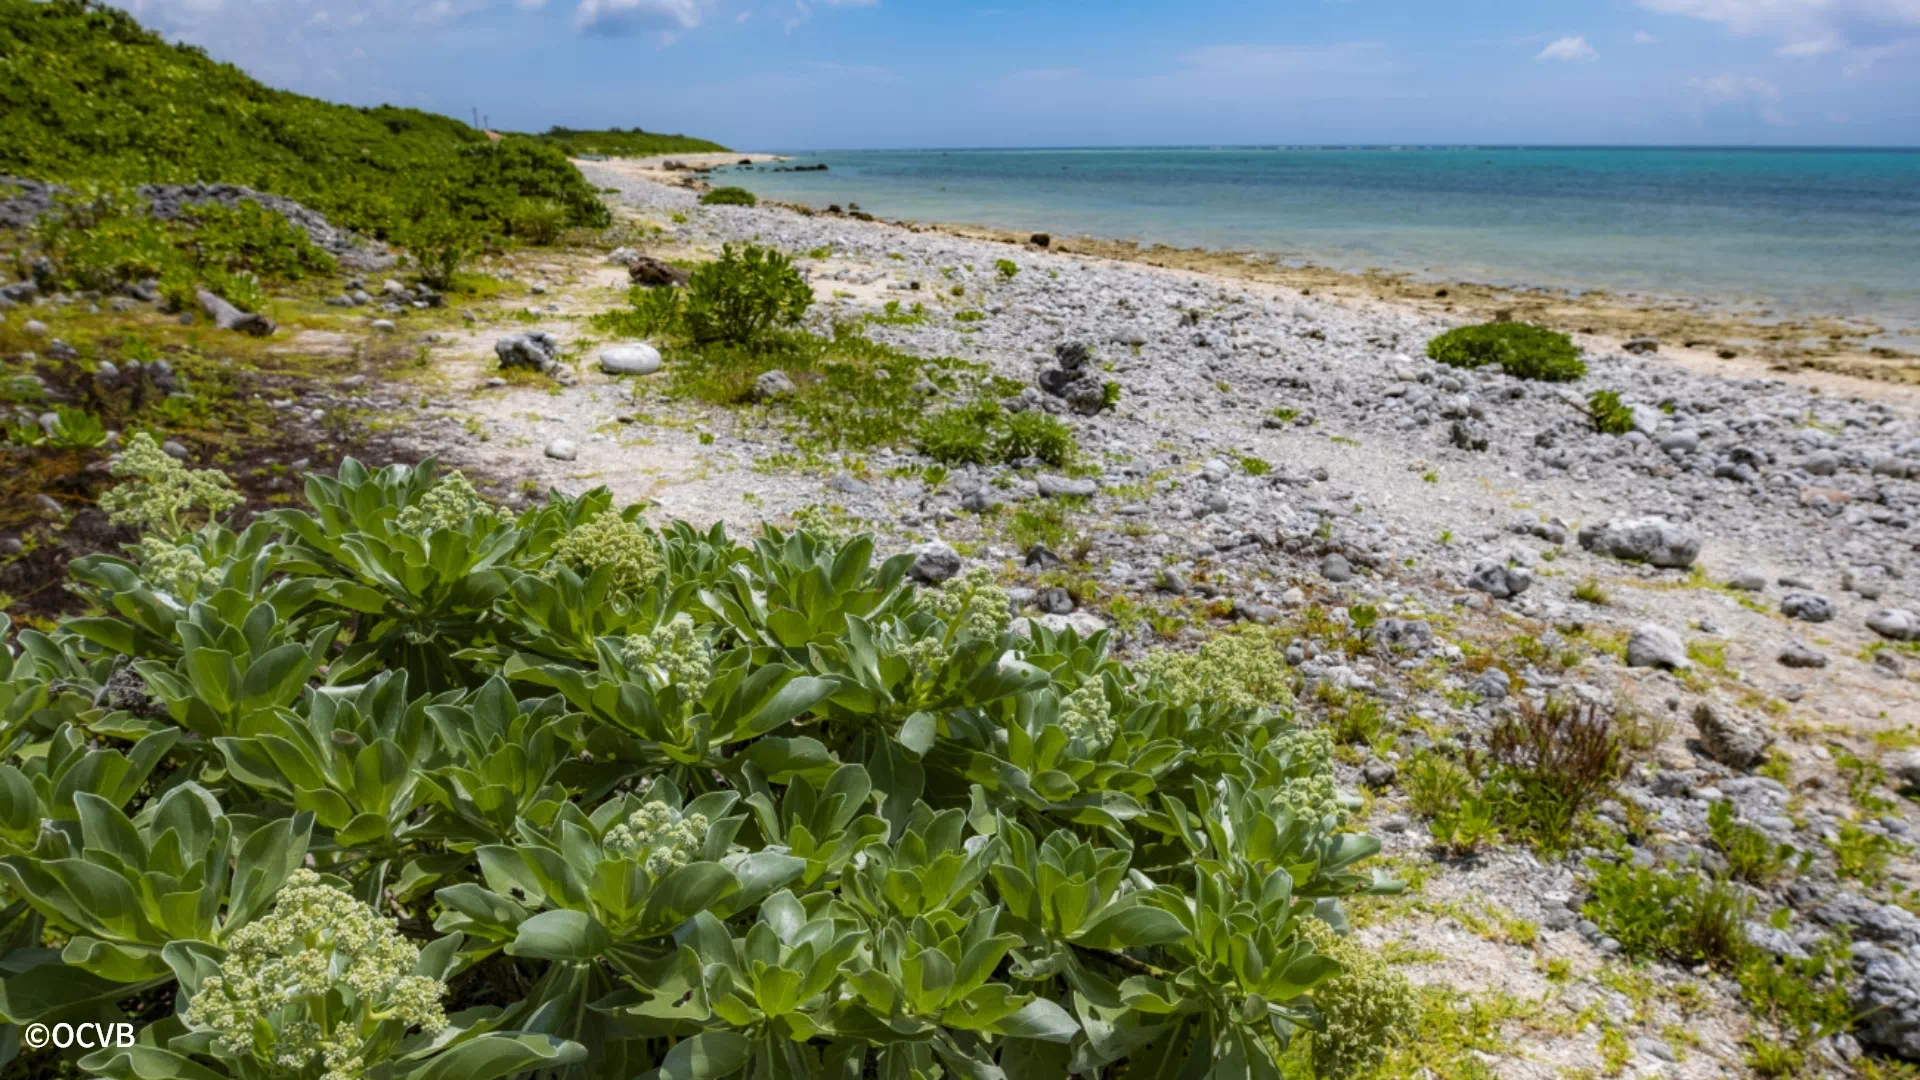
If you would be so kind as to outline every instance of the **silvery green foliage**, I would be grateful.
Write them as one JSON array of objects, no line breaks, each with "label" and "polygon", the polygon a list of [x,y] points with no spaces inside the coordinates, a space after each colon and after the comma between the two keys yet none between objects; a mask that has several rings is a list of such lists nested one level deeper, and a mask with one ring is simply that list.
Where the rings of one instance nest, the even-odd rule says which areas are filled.
[{"label": "silvery green foliage", "polygon": [[150,1010],[137,1047],[93,1052],[81,1069],[109,1077],[613,1078],[1101,1075],[1273,1077],[1304,1031],[1362,1061],[1354,1041],[1399,1013],[1358,1007],[1333,952],[1342,896],[1396,886],[1355,870],[1379,845],[1342,827],[1325,734],[1291,723],[1288,692],[1252,639],[1131,669],[1109,657],[1106,635],[1009,634],[1006,593],[982,573],[923,590],[906,580],[910,555],[876,562],[872,541],[766,530],[750,543],[612,508],[604,490],[509,516],[474,506],[470,489],[423,466],[371,470],[349,461],[336,476],[308,479],[307,504],[235,533],[216,520],[169,538],[199,569],[167,574],[114,555],[76,561],[73,583],[102,614],[16,636],[0,668],[0,882],[7,898],[0,1021],[120,1020],[122,1002]]}]

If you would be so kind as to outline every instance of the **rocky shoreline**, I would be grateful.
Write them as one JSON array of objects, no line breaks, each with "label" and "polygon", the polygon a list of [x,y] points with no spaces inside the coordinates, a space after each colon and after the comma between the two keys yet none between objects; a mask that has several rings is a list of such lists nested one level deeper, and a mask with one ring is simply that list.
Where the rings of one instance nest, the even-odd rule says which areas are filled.
[{"label": "rocky shoreline", "polygon": [[[1028,387],[1007,404],[1056,412],[1072,426],[1090,470],[957,466],[932,485],[910,450],[804,455],[772,404],[725,409],[673,398],[657,387],[653,350],[610,345],[583,318],[620,302],[628,274],[603,253],[521,261],[504,272],[535,285],[515,333],[541,333],[569,371],[546,387],[501,380],[494,327],[433,341],[437,399],[403,439],[521,492],[608,484],[621,500],[654,499],[655,514],[750,529],[761,519],[875,531],[883,548],[919,550],[931,576],[976,563],[1000,572],[1030,620],[1119,631],[1124,647],[1205,639],[1236,621],[1306,627],[1288,650],[1309,719],[1362,700],[1385,716],[1382,734],[1347,747],[1342,772],[1420,895],[1383,908],[1364,931],[1377,945],[1420,953],[1406,968],[1415,980],[1586,1018],[1578,1028],[1508,1023],[1496,1074],[1528,1077],[1592,1063],[1617,1030],[1630,1033],[1631,1076],[1709,1077],[1740,1070],[1751,1019],[1726,975],[1655,963],[1644,999],[1619,990],[1619,944],[1584,914],[1587,849],[1552,859],[1507,846],[1462,861],[1438,856],[1406,799],[1404,770],[1430,752],[1472,751],[1503,718],[1556,697],[1595,704],[1635,727],[1635,762],[1599,819],[1634,824],[1635,863],[1726,865],[1709,837],[1709,809],[1726,801],[1738,820],[1805,855],[1804,868],[1771,888],[1748,886],[1753,941],[1790,956],[1838,934],[1854,944],[1857,1005],[1886,1018],[1819,1044],[1814,1074],[1840,1076],[1861,1048],[1920,1059],[1920,921],[1892,899],[1920,885],[1906,785],[1920,784],[1920,660],[1910,646],[1920,602],[1920,413],[1882,383],[1850,383],[1859,393],[1699,373],[1659,355],[1588,350],[1586,378],[1562,387],[1428,362],[1423,344],[1451,322],[1430,312],[1285,292],[1246,282],[771,207],[698,207],[695,192],[590,163],[583,166],[660,258],[703,257],[723,243],[751,241],[795,252],[815,286],[814,326],[863,319],[867,335],[920,356],[958,356]],[[1614,389],[1634,412],[1633,432],[1593,434],[1576,403],[1594,388]],[[1119,385],[1117,408],[1077,409],[1069,366]],[[1845,869],[1838,853],[1865,835],[1890,854],[1871,883]],[[1021,535],[1009,522],[1051,521],[1060,551]],[[1489,909],[1534,928],[1508,934],[1481,925]]]}]

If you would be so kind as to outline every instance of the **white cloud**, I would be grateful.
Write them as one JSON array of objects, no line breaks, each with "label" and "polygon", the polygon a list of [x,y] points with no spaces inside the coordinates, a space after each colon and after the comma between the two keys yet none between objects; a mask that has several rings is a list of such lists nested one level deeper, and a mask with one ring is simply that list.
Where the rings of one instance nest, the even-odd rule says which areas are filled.
[{"label": "white cloud", "polygon": [[1649,46],[1658,44],[1660,40],[1657,36],[1646,31],[1637,31],[1632,38],[1633,44],[1641,46]]},{"label": "white cloud", "polygon": [[1564,36],[1551,42],[1536,56],[1536,60],[1553,60],[1573,62],[1584,62],[1597,60],[1598,54],[1583,36]]},{"label": "white cloud", "polygon": [[1690,79],[1687,86],[1703,107],[1750,108],[1763,122],[1773,126],[1790,126],[1792,122],[1779,105],[1781,94],[1777,86],[1759,77],[1729,73]]},{"label": "white cloud", "polygon": [[1779,55],[1806,58],[1846,52],[1846,73],[1859,74],[1886,57],[1906,53],[1920,38],[1920,0],[1638,0],[1642,7],[1659,12],[1721,24],[1735,34],[1773,38],[1779,41]]},{"label": "white cloud", "polygon": [[701,24],[705,0],[581,0],[575,11],[576,28],[602,33],[617,34],[637,29],[657,30],[670,35],[697,28]]},{"label": "white cloud", "polygon": [[1768,101],[1779,100],[1779,89],[1769,81],[1753,76],[1724,73],[1709,77],[1698,77],[1688,80],[1688,88],[1710,104],[1739,104],[1758,99]]}]

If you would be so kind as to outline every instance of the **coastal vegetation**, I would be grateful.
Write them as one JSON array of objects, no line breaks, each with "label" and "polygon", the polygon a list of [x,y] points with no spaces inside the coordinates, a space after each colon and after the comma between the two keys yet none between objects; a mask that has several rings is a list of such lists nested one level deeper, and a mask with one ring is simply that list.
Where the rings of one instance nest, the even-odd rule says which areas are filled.
[{"label": "coastal vegetation", "polygon": [[636,127],[625,129],[584,130],[555,126],[531,138],[556,148],[569,157],[593,156],[610,157],[640,157],[670,154],[684,154],[726,152],[729,148],[714,142],[685,135],[648,132]]},{"label": "coastal vegetation", "polygon": [[723,186],[712,189],[703,194],[699,200],[702,205],[719,205],[756,206],[758,202],[757,196],[749,190],[736,186]]},{"label": "coastal vegetation", "polygon": [[[1599,564],[1508,486],[1525,535],[1479,529],[1473,454],[1406,462],[1424,514],[1403,534],[1365,489],[1397,482],[1379,463],[1421,436],[1354,417],[1383,409],[1376,340],[1322,300],[1240,311],[1221,285],[1143,276],[1187,305],[1130,306],[1141,336],[1094,359],[1087,319],[1043,323],[1022,311],[1035,292],[1098,287],[1112,269],[1031,250],[967,255],[976,308],[936,276],[959,240],[783,216],[782,243],[834,265],[808,279],[756,232],[775,216],[703,209],[688,190],[635,181],[616,224],[594,231],[551,194],[513,193],[497,216],[437,213],[393,227],[412,263],[368,284],[280,214],[244,201],[161,221],[145,211],[136,170],[94,191],[81,171],[32,233],[2,234],[29,299],[0,309],[3,582],[0,631],[0,1023],[137,1023],[137,1048],[33,1054],[0,1040],[0,1069],[30,1077],[437,1080],[852,1076],[1474,1078],[1513,1068],[1618,1076],[1671,1054],[1710,1072],[1908,1077],[1878,1041],[1874,968],[1855,964],[1844,925],[1816,931],[1808,895],[1897,928],[1913,906],[1899,757],[1920,735],[1887,729],[1887,765],[1807,747],[1869,749],[1858,733],[1792,724],[1751,776],[1683,747],[1665,715],[1731,685],[1753,715],[1786,715],[1724,627],[1750,614],[1693,575]],[[1652,674],[1666,709],[1637,707],[1622,659],[1641,594],[1715,601],[1678,645],[1693,669]],[[729,507],[780,525],[681,522],[591,484],[655,495],[652,461],[677,456],[721,475]],[[1351,379],[1273,381],[1247,355],[1161,366],[1236,327],[1257,328]],[[1564,372],[1563,336],[1510,330],[1441,336],[1460,365]],[[1587,606],[1543,619],[1455,584],[1482,549]],[[259,340],[179,317],[196,284],[280,321]],[[1612,417],[1670,393],[1606,358],[1586,407]],[[1484,404],[1527,432],[1582,399],[1533,394]],[[554,343],[550,369],[502,370],[496,347],[522,332]],[[830,294],[842,267],[936,286]],[[608,291],[608,258],[684,284]],[[581,460],[539,448],[563,422]],[[613,348],[648,359],[646,374],[605,365]],[[418,457],[433,449],[469,463],[467,476]],[[1007,365],[1051,346],[1053,367]]]},{"label": "coastal vegetation", "polygon": [[1427,353],[1430,358],[1453,367],[1474,368],[1496,363],[1507,374],[1517,378],[1554,382],[1574,381],[1585,374],[1586,366],[1579,356],[1579,351],[1567,335],[1531,324],[1516,322],[1493,322],[1454,329],[1438,336],[1428,343]]},{"label": "coastal vegetation", "polygon": [[485,134],[447,117],[412,109],[347,107],[264,86],[232,65],[216,63],[194,47],[169,44],[121,10],[80,0],[0,0],[0,110],[7,118],[6,137],[0,140],[0,174],[88,186],[166,183],[230,183],[289,197],[325,214],[337,225],[405,243],[410,224],[447,217],[485,231],[502,231],[522,199],[549,200],[563,207],[569,225],[605,225],[609,214],[594,191],[554,146],[521,136],[492,141]]},{"label": "coastal vegetation", "polygon": [[[925,589],[908,581],[912,554],[876,562],[869,537],[838,543],[768,528],[750,543],[614,506],[604,489],[506,515],[431,462],[309,477],[302,502],[236,529],[223,516],[240,498],[217,470],[187,471],[142,434],[123,453],[106,507],[139,541],[74,563],[71,582],[97,613],[21,634],[0,656],[0,881],[9,896],[6,1019],[17,1024],[142,1019],[140,1045],[81,1057],[80,1070],[102,1076],[437,1076],[706,1077],[964,1071],[1040,1078],[1128,1063],[1266,1076],[1301,1054],[1340,1075],[1382,1059],[1411,1021],[1414,1001],[1402,977],[1346,941],[1342,899],[1400,887],[1362,866],[1380,844],[1346,825],[1323,734],[1294,726],[1285,681],[1248,680],[1232,650],[1127,668],[1111,656],[1108,634],[1011,632],[1007,595],[980,571]],[[1245,684],[1245,697],[1196,691]]]}]

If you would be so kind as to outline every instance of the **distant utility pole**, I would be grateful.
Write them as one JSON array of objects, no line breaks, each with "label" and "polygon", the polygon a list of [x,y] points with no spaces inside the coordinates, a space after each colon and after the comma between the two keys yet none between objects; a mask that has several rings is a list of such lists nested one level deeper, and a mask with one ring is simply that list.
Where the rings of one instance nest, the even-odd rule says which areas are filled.
[{"label": "distant utility pole", "polygon": [[473,110],[473,116],[475,127],[480,127],[480,117],[476,106]]}]

